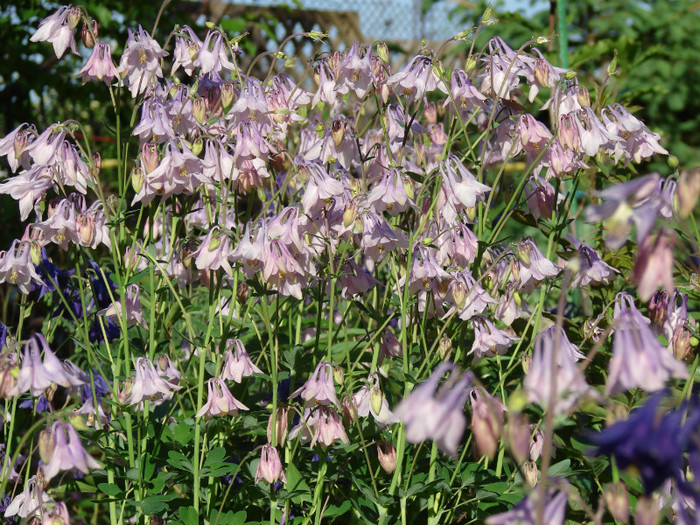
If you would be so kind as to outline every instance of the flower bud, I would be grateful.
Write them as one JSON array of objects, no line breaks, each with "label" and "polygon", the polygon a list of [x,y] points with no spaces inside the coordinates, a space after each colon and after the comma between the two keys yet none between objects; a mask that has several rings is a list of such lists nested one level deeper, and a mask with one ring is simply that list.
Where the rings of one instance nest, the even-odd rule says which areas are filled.
[{"label": "flower bud", "polygon": [[19,159],[24,151],[28,142],[29,135],[27,131],[22,130],[15,135],[13,146],[15,158]]},{"label": "flower bud", "polygon": [[82,26],[81,33],[81,39],[83,44],[86,48],[91,49],[95,46],[97,35],[98,37],[98,25],[96,20],[90,17],[87,22],[84,21]]},{"label": "flower bud", "polygon": [[370,390],[370,405],[372,410],[374,414],[379,414],[382,408],[383,396],[381,389],[377,386],[373,386]]},{"label": "flower bud", "polygon": [[79,213],[77,217],[78,232],[82,242],[85,246],[89,246],[93,244],[95,238],[96,230],[94,218],[92,214],[87,214]]},{"label": "flower bud", "polygon": [[521,364],[524,374],[528,375],[527,374],[529,371],[532,360],[532,356],[529,354],[523,354],[522,358],[521,359]]},{"label": "flower bud", "polygon": [[268,420],[267,435],[268,442],[272,443],[276,442],[277,446],[284,446],[287,437],[289,417],[289,407],[278,407],[276,411],[276,416],[274,419],[275,437],[272,433],[273,429],[273,418],[271,414]]},{"label": "flower bud", "polygon": [[344,381],[344,370],[339,366],[337,365],[333,367],[333,376],[334,380],[337,385],[342,385]]},{"label": "flower bud", "polygon": [[690,332],[684,328],[684,326],[679,324],[675,328],[671,340],[671,348],[674,355],[677,359],[682,361],[686,359],[690,352],[692,344]]},{"label": "flower bud", "polygon": [[131,172],[131,183],[132,187],[136,193],[139,193],[143,187],[144,181],[143,170],[139,167],[134,167]]},{"label": "flower bud", "polygon": [[457,308],[462,308],[466,300],[467,292],[465,284],[461,280],[457,280],[452,282],[451,287],[451,292],[452,298],[454,303]]},{"label": "flower bud", "polygon": [[498,443],[500,439],[503,423],[503,407],[491,396],[485,392],[480,392],[478,388],[473,388],[470,394],[470,400],[472,408],[472,415],[471,424],[475,447],[479,457],[485,456],[492,458],[498,450]]},{"label": "flower bud", "polygon": [[206,118],[207,112],[207,103],[205,99],[201,97],[196,97],[193,102],[193,114],[195,118],[200,124],[204,124],[208,118]]},{"label": "flower bud", "polygon": [[41,264],[43,258],[41,245],[36,241],[30,241],[30,256],[33,264],[37,265]]},{"label": "flower bud", "polygon": [[355,421],[357,414],[357,407],[355,402],[353,398],[346,396],[343,400],[341,404],[341,413],[343,421],[346,426],[350,426]]},{"label": "flower bud", "polygon": [[234,84],[230,82],[227,82],[222,85],[221,90],[221,100],[223,105],[226,110],[232,105],[235,94],[235,88]]},{"label": "flower bud", "polygon": [[90,173],[95,180],[99,176],[101,169],[102,165],[102,161],[101,154],[95,150],[92,154],[92,162],[90,166]]},{"label": "flower bud", "polygon": [[[541,429],[536,429],[532,435],[529,447],[529,455],[531,460],[536,461],[541,455],[543,449],[544,443],[544,434]],[[531,431],[534,427],[534,425],[531,425]]]},{"label": "flower bud", "polygon": [[52,457],[54,452],[55,446],[55,440],[53,434],[50,430],[44,430],[41,431],[39,435],[38,446],[41,459],[44,464],[48,464]]},{"label": "flower bud", "polygon": [[236,294],[236,298],[239,304],[244,305],[247,300],[249,292],[249,288],[247,284],[243,281],[239,282]]},{"label": "flower bud", "polygon": [[530,424],[526,415],[521,413],[512,413],[508,419],[508,423],[505,430],[506,436],[506,442],[511,453],[518,463],[520,464],[527,460],[529,455],[530,437]]},{"label": "flower bud", "polygon": [[696,168],[691,170],[685,170],[681,172],[678,184],[677,196],[678,200],[678,211],[682,218],[688,217],[693,211],[700,195],[700,168]]},{"label": "flower bud", "polygon": [[426,120],[428,124],[436,124],[438,115],[437,112],[437,105],[433,102],[427,102],[424,109],[424,115]]},{"label": "flower bud", "polygon": [[144,170],[146,174],[149,174],[157,168],[159,164],[159,157],[157,144],[148,142],[150,143],[144,143],[141,149],[141,163]]},{"label": "flower bud", "polygon": [[629,511],[630,507],[629,502],[629,496],[624,484],[620,482],[615,483],[608,483],[603,489],[603,493],[606,505],[610,513],[617,522],[627,523],[629,519]]},{"label": "flower bud", "polygon": [[355,220],[358,212],[358,208],[357,204],[355,200],[346,201],[345,206],[343,213],[343,224],[346,228],[350,226]]},{"label": "flower bud", "polygon": [[524,477],[526,482],[529,486],[534,487],[537,485],[539,477],[539,471],[534,461],[526,461],[522,468]]},{"label": "flower bud", "polygon": [[69,28],[72,30],[76,29],[77,26],[80,21],[82,15],[81,10],[79,6],[71,7],[68,13],[67,18]]},{"label": "flower bud", "polygon": [[392,441],[377,441],[377,451],[379,463],[387,474],[393,473],[396,467],[396,451]]},{"label": "flower bud", "polygon": [[662,327],[666,320],[668,307],[669,297],[668,293],[664,290],[656,290],[650,299],[648,306],[649,316],[653,324],[658,327]]},{"label": "flower bud", "polygon": [[546,59],[541,58],[536,60],[534,69],[535,73],[535,79],[538,85],[545,87],[549,87],[549,72],[550,70],[549,65]]},{"label": "flower bud", "polygon": [[415,189],[414,182],[411,178],[406,176],[402,176],[402,180],[405,191],[409,199],[413,200],[415,195]]},{"label": "flower bud", "polygon": [[204,145],[203,141],[201,137],[197,137],[199,138],[195,139],[191,146],[191,150],[194,155],[197,156],[202,152]]},{"label": "flower bud", "polygon": [[339,119],[335,119],[332,124],[332,135],[334,143],[336,147],[340,145],[345,137],[346,125],[345,121]]},{"label": "flower bud", "polygon": [[453,344],[451,339],[447,336],[443,336],[440,341],[438,347],[438,352],[442,361],[448,361],[451,356],[453,348]]},{"label": "flower bud", "polygon": [[3,363],[0,360],[0,399],[9,399],[13,397],[17,394],[15,391],[17,382],[17,378],[19,374],[19,367],[16,362],[12,362],[9,360]]},{"label": "flower bud", "polygon": [[389,63],[390,60],[389,56],[389,52],[387,44],[383,42],[378,42],[376,45],[376,49],[377,55],[383,63]]},{"label": "flower bud", "polygon": [[121,384],[121,388],[118,394],[118,401],[122,404],[126,404],[128,398],[133,388],[134,384],[134,377],[129,377],[124,380]]},{"label": "flower bud", "polygon": [[590,95],[587,89],[583,86],[579,85],[576,89],[576,95],[578,101],[581,106],[590,106],[591,104]]},{"label": "flower bud", "polygon": [[470,221],[474,221],[476,217],[477,213],[477,207],[475,206],[473,207],[466,208],[466,211],[467,217]]}]

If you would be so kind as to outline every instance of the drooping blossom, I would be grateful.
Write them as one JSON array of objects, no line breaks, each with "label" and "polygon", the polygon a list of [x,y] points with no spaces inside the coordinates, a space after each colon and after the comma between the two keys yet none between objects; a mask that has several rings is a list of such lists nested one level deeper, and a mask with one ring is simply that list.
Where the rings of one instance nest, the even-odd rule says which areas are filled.
[{"label": "drooping blossom", "polygon": [[685,364],[675,359],[672,353],[667,350],[659,343],[657,338],[649,326],[640,319],[633,311],[625,310],[615,316],[615,330],[613,344],[613,354],[610,362],[606,387],[606,394],[611,395],[621,393],[633,388],[638,387],[648,392],[652,392],[663,389],[667,381],[672,378],[685,379],[689,376]]},{"label": "drooping blossom", "polygon": [[118,77],[118,72],[112,60],[110,46],[106,43],[97,43],[85,66],[77,74],[82,77],[83,84],[90,80],[97,80],[110,85],[113,79]]},{"label": "drooping blossom", "polygon": [[449,154],[447,159],[440,163],[440,172],[442,176],[442,185],[436,207],[447,224],[454,225],[461,212],[469,210],[475,207],[477,202],[484,200],[486,195],[492,188],[479,182],[476,179],[455,155]]},{"label": "drooping blossom", "polygon": [[44,506],[54,501],[43,489],[36,476],[32,476],[27,482],[22,492],[19,492],[5,510],[4,517],[9,520],[14,516],[24,519],[26,518],[39,517]]},{"label": "drooping blossom", "polygon": [[33,284],[44,284],[31,259],[31,246],[29,241],[22,241],[14,240],[11,245],[8,251],[0,251],[0,283],[7,282],[12,285],[17,285],[24,294],[29,293]]},{"label": "drooping blossom", "polygon": [[486,519],[486,525],[535,525],[539,523],[550,525],[562,525],[564,522],[568,496],[566,490],[569,483],[565,480],[558,480],[559,488],[552,488],[548,489],[541,522],[537,521],[537,500],[540,496],[540,490],[533,490],[530,495],[524,499],[511,510],[495,515],[491,516]]},{"label": "drooping blossom", "polygon": [[171,399],[174,392],[180,390],[182,387],[162,377],[156,370],[152,362],[147,357],[139,357],[136,362],[136,370],[131,389],[125,402],[130,405],[137,405],[142,406],[142,401],[147,400],[153,405],[158,405]]},{"label": "drooping blossom", "polygon": [[491,357],[504,354],[507,350],[518,338],[505,331],[498,328],[488,319],[484,317],[474,317],[472,320],[474,332],[474,341],[471,350],[467,353],[473,355],[474,363],[484,357]]},{"label": "drooping blossom", "polygon": [[218,73],[223,70],[228,71],[234,71],[235,65],[229,60],[227,52],[228,47],[221,32],[217,31],[209,31],[206,36],[204,41],[201,46],[195,64],[199,66],[201,75],[205,75],[211,73]]},{"label": "drooping blossom", "polygon": [[572,279],[571,284],[572,288],[581,288],[593,284],[607,284],[619,271],[603,261],[598,252],[586,244],[581,242],[571,236],[570,239],[577,249],[576,260],[578,267]]},{"label": "drooping blossom", "polygon": [[[61,362],[55,355],[49,346],[45,338],[40,332],[32,336],[26,344],[22,355],[21,366],[17,380],[16,389],[18,393],[30,391],[34,397],[38,397],[49,387],[54,384],[66,387],[71,386],[71,381]],[[44,354],[43,362],[41,358],[41,350]]]},{"label": "drooping blossom", "polygon": [[452,107],[460,117],[463,122],[467,122],[472,115],[475,109],[484,107],[486,98],[473,84],[465,71],[460,69],[455,69],[451,76],[449,96],[443,104],[443,107]]},{"label": "drooping blossom", "polygon": [[[395,408],[394,415],[405,424],[406,441],[416,444],[431,438],[436,442],[440,450],[450,455],[455,455],[466,425],[466,419],[464,415],[464,405],[469,396],[469,388],[472,382],[472,376],[470,372],[459,373],[455,364],[443,363],[437,367],[431,376],[424,382],[413,389]],[[451,373],[438,389],[438,385],[446,372]]]},{"label": "drooping blossom", "polygon": [[385,84],[392,87],[398,96],[405,99],[407,104],[417,99],[419,101],[425,98],[426,94],[437,89],[442,82],[433,70],[432,59],[429,55],[417,54],[411,60],[400,72],[396,73],[385,80]]},{"label": "drooping blossom", "polygon": [[260,374],[264,373],[253,363],[244,346],[240,339],[227,340],[226,346],[227,347],[223,368],[220,376],[224,381],[232,380],[238,383],[242,381],[243,377],[247,377],[256,373]]},{"label": "drooping blossom", "polygon": [[368,47],[362,52],[363,47],[356,40],[335,71],[336,80],[335,89],[341,94],[345,94],[352,90],[360,100],[363,98],[374,82],[371,63],[372,55],[372,48]]},{"label": "drooping blossom", "polygon": [[673,273],[674,263],[673,250],[675,235],[671,230],[662,229],[656,236],[647,236],[640,245],[632,274],[633,280],[637,282],[639,300],[647,302],[655,290],[661,285],[668,294],[674,290],[673,279]]},{"label": "drooping blossom", "polygon": [[135,283],[127,286],[126,292],[124,298],[124,304],[125,308],[123,310],[121,300],[116,300],[108,307],[98,312],[98,314],[103,315],[117,321],[120,317],[124,317],[125,322],[130,325],[137,323],[147,328],[147,324],[143,316],[140,298],[140,289],[138,284]]},{"label": "drooping blossom", "polygon": [[208,417],[219,416],[238,415],[238,410],[248,410],[248,408],[234,397],[226,386],[223,380],[219,378],[209,378],[207,385],[207,401],[196,414],[198,418],[204,416]]},{"label": "drooping blossom", "polygon": [[338,400],[333,382],[333,378],[332,365],[324,361],[320,361],[316,367],[311,377],[298,389],[291,394],[291,398],[301,396],[307,404],[312,403],[316,403],[325,405],[332,404],[339,408],[340,404]]},{"label": "drooping blossom", "polygon": [[51,453],[51,458],[43,467],[44,476],[49,480],[54,477],[61,471],[76,469],[84,474],[88,474],[90,469],[94,469],[101,468],[101,465],[91,456],[84,449],[76,431],[69,422],[56,421],[51,428],[51,436],[54,447]]},{"label": "drooping blossom", "polygon": [[539,283],[544,280],[556,276],[561,270],[544,256],[532,239],[527,239],[518,243],[517,248],[518,261],[519,265],[518,279],[521,289],[530,290]]},{"label": "drooping blossom", "polygon": [[378,375],[375,373],[369,376],[366,383],[351,397],[359,417],[366,417],[371,413],[379,425],[387,425],[396,422],[396,418],[389,408],[388,403],[380,388]]},{"label": "drooping blossom", "polygon": [[281,479],[285,483],[287,481],[277,449],[268,443],[262,446],[261,454],[261,458],[256,470],[255,479],[255,484],[261,479],[268,483],[273,483]]},{"label": "drooping blossom", "polygon": [[[593,388],[589,386],[571,354],[564,345],[564,339],[553,330],[542,332],[536,336],[531,362],[523,384],[531,402],[535,402],[545,409],[551,407],[555,414],[563,414],[574,408],[581,398],[585,396],[597,399],[598,395]],[[553,358],[556,351],[556,359]]]},{"label": "drooping blossom", "polygon": [[161,59],[168,55],[161,47],[140,25],[136,32],[128,31],[128,38],[125,50],[121,58],[118,71],[125,84],[129,89],[133,99],[148,89],[155,86],[156,81],[163,76],[161,65]]},{"label": "drooping blossom", "polygon": [[52,15],[43,20],[40,24],[38,30],[29,38],[33,42],[47,41],[52,43],[57,58],[60,59],[69,47],[74,54],[78,54],[74,35],[75,29],[79,21],[81,14],[80,6],[73,7],[69,5],[62,6]]},{"label": "drooping blossom", "polygon": [[349,443],[349,439],[340,418],[336,412],[332,407],[323,405],[317,405],[313,406],[307,406],[298,424],[289,431],[289,439],[295,439],[298,435],[303,443],[310,442],[312,448],[317,442],[326,448],[339,440],[345,443]]},{"label": "drooping blossom", "polygon": [[480,456],[484,456],[493,457],[498,449],[498,444],[503,430],[505,407],[499,400],[484,390],[483,387],[476,387],[471,389],[469,398],[472,409],[472,413],[471,426],[476,448]]}]

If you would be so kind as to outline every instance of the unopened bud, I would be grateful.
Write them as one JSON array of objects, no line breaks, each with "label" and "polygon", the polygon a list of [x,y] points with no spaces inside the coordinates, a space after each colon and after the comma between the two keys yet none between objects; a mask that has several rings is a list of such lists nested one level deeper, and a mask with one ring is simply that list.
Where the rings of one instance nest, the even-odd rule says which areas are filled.
[{"label": "unopened bud", "polygon": [[667,159],[667,163],[669,167],[674,168],[678,167],[679,163],[679,159],[675,156],[673,155],[669,155]]},{"label": "unopened bud", "polygon": [[521,464],[528,459],[529,455],[530,437],[530,424],[526,415],[521,413],[511,413],[508,419],[505,431],[506,435],[506,442],[511,453],[518,463]]},{"label": "unopened bud", "polygon": [[522,468],[526,483],[530,486],[533,487],[537,485],[539,477],[539,471],[534,461],[526,461]]},{"label": "unopened bud", "polygon": [[98,25],[96,19],[90,18],[87,23],[83,22],[81,33],[81,39],[83,44],[86,48],[91,49],[95,46],[97,35],[98,37]]},{"label": "unopened bud", "polygon": [[95,150],[92,154],[92,162],[90,166],[90,172],[92,176],[96,179],[99,175],[101,170],[102,165],[102,161],[101,154]]},{"label": "unopened bud", "polygon": [[607,70],[608,76],[614,76],[617,72],[617,60],[618,54],[617,49],[615,49],[613,58],[608,66]]},{"label": "unopened bud", "polygon": [[345,136],[346,126],[346,122],[340,119],[335,119],[332,124],[332,135],[335,146],[340,146]]},{"label": "unopened bud", "polygon": [[464,304],[466,300],[467,292],[465,284],[459,280],[455,280],[451,285],[451,292],[452,298],[454,303],[457,308],[461,308]]},{"label": "unopened bud", "polygon": [[529,447],[529,456],[532,461],[536,461],[541,455],[543,449],[544,443],[544,434],[541,429],[536,429],[532,435]]},{"label": "unopened bud", "polygon": [[414,183],[413,181],[410,177],[404,176],[402,178],[404,189],[409,199],[413,200],[415,195]]},{"label": "unopened bud", "polygon": [[438,347],[438,352],[442,361],[448,361],[451,356],[453,348],[453,344],[451,339],[447,336],[443,336],[440,341]]},{"label": "unopened bud", "polygon": [[70,8],[67,17],[68,25],[71,31],[77,27],[82,15],[81,10],[79,6],[75,6]]},{"label": "unopened bud", "polygon": [[477,213],[477,209],[475,205],[474,207],[472,207],[466,208],[466,211],[467,217],[470,221],[474,221],[476,217]]},{"label": "unopened bud", "polygon": [[374,414],[379,414],[382,408],[383,396],[381,389],[377,386],[375,386],[370,389],[370,405],[372,410]]},{"label": "unopened bud", "polygon": [[530,254],[530,250],[528,245],[524,243],[519,243],[517,247],[517,252],[520,259],[526,266],[529,266],[531,262]]},{"label": "unopened bud", "polygon": [[273,424],[273,418],[271,413],[268,421],[267,432],[267,438],[269,443],[275,443],[279,446],[283,446],[286,440],[289,418],[289,407],[278,407],[276,411],[276,417],[274,418],[275,422],[276,436],[272,436]]},{"label": "unopened bud", "polygon": [[50,430],[42,430],[39,435],[38,446],[41,459],[44,464],[48,464],[50,461],[53,455],[55,447],[55,440],[53,434]]},{"label": "unopened bud", "polygon": [[234,84],[230,82],[227,82],[222,85],[221,90],[221,101],[225,109],[227,109],[232,105],[235,94],[235,88]]},{"label": "unopened bud", "polygon": [[141,163],[144,170],[147,175],[157,168],[159,164],[159,157],[157,144],[148,142],[150,143],[144,143],[141,149]]},{"label": "unopened bud", "polygon": [[678,203],[678,211],[682,218],[688,217],[694,210],[700,194],[700,167],[695,169],[682,171],[679,178],[677,191]]},{"label": "unopened bud", "polygon": [[358,212],[358,208],[357,204],[355,200],[350,200],[345,203],[345,207],[343,213],[343,226],[348,227],[355,221]]},{"label": "unopened bud", "polygon": [[637,503],[635,509],[635,525],[656,525],[659,523],[660,509],[659,503],[655,496],[646,496],[637,499]]},{"label": "unopened bud", "polygon": [[577,100],[581,106],[590,106],[591,102],[589,93],[586,87],[582,86],[578,86],[576,89]]},{"label": "unopened bud", "polygon": [[118,394],[118,401],[122,404],[126,404],[128,398],[133,388],[134,384],[134,377],[129,377],[121,384],[121,388]]},{"label": "unopened bud", "polygon": [[531,364],[532,360],[532,356],[529,354],[524,354],[521,359],[521,364],[524,374],[528,374]]},{"label": "unopened bud", "polygon": [[485,456],[492,458],[498,450],[498,445],[501,435],[503,423],[503,406],[494,398],[485,392],[480,392],[478,388],[473,388],[470,394],[470,400],[472,408],[472,415],[471,424],[475,447],[479,457]]},{"label": "unopened bud", "polygon": [[333,368],[333,376],[335,384],[340,385],[342,385],[344,381],[344,372],[343,368],[337,365],[336,364]]},{"label": "unopened bud", "polygon": [[629,511],[630,507],[629,502],[629,496],[626,488],[624,484],[620,482],[615,483],[608,483],[603,489],[603,493],[606,505],[610,513],[617,522],[627,523],[629,519]]},{"label": "unopened bud", "polygon": [[538,85],[545,87],[549,87],[549,76],[550,70],[549,65],[546,59],[541,58],[536,60],[534,69],[535,73],[535,79]]},{"label": "unopened bud", "polygon": [[35,241],[30,241],[30,256],[33,264],[40,265],[43,259],[42,251],[42,247],[39,243]]},{"label": "unopened bud", "polygon": [[19,159],[25,149],[28,142],[28,136],[29,138],[28,132],[23,130],[17,133],[14,140],[13,146],[15,158]]},{"label": "unopened bud", "polygon": [[389,63],[389,52],[387,44],[383,42],[378,42],[376,45],[376,49],[377,55],[383,63]]},{"label": "unopened bud", "polygon": [[191,150],[194,155],[197,156],[202,152],[204,145],[203,141],[201,137],[197,137],[199,138],[195,139],[191,146]]},{"label": "unopened bud", "polygon": [[437,112],[437,105],[433,102],[427,102],[425,106],[424,113],[425,118],[428,124],[436,124],[438,115]]},{"label": "unopened bud", "polygon": [[390,474],[393,473],[396,467],[396,451],[392,441],[377,441],[377,447],[378,459],[380,464],[386,473]]},{"label": "unopened bud", "polygon": [[208,248],[209,253],[210,252],[216,250],[221,244],[221,236],[220,232],[217,231],[212,234]]},{"label": "unopened bud", "polygon": [[84,246],[91,246],[95,238],[96,230],[94,218],[91,214],[87,214],[79,213],[77,217],[78,232]]},{"label": "unopened bud", "polygon": [[201,97],[196,97],[193,102],[193,114],[195,118],[200,124],[204,124],[207,119],[207,103],[205,99]]},{"label": "unopened bud", "polygon": [[143,171],[139,166],[131,170],[131,183],[132,187],[136,193],[139,193],[143,187],[144,182],[144,178]]},{"label": "unopened bud", "polygon": [[346,396],[343,399],[341,406],[342,419],[346,426],[350,426],[355,420],[357,413],[357,408],[354,401],[351,397]]},{"label": "unopened bud", "polygon": [[238,283],[238,287],[236,293],[236,298],[239,304],[244,305],[247,300],[249,292],[249,288],[246,282],[242,281]]}]

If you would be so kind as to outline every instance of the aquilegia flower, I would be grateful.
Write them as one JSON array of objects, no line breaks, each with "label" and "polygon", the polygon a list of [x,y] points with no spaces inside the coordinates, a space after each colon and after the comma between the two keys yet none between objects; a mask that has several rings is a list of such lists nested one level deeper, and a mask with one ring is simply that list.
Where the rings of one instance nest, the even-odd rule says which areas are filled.
[{"label": "aquilegia flower", "polygon": [[262,446],[261,458],[256,471],[255,478],[256,484],[261,478],[268,483],[273,483],[280,479],[286,483],[286,478],[277,449],[268,443]]},{"label": "aquilegia flower", "polygon": [[[418,386],[395,407],[394,415],[405,424],[406,441],[416,444],[428,439],[434,440],[441,451],[454,456],[466,426],[466,419],[464,413],[464,406],[469,396],[469,388],[472,384],[473,376],[471,372],[458,373],[456,366],[450,363],[443,363],[437,367],[432,375],[424,382]],[[437,389],[443,375],[449,371],[451,376]]]},{"label": "aquilegia flower", "polygon": [[59,471],[76,469],[85,474],[89,474],[89,468],[95,469],[101,467],[99,463],[91,456],[86,452],[82,445],[79,437],[76,431],[71,424],[67,422],[57,421],[52,425],[50,438],[53,442],[54,446],[50,459],[43,469],[46,478],[51,479],[58,474]]}]

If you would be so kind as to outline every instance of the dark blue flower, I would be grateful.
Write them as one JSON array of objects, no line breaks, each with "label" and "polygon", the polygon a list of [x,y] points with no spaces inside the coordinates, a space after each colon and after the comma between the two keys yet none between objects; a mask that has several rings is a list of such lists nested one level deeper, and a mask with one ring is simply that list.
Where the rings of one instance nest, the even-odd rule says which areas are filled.
[{"label": "dark blue flower", "polygon": [[101,309],[107,308],[112,305],[112,297],[117,301],[119,297],[116,292],[117,286],[111,279],[108,272],[101,269],[98,264],[91,260],[88,260],[88,263],[95,272],[95,276],[90,277],[94,295],[94,300],[98,308]]},{"label": "dark blue flower", "polygon": [[[106,333],[106,339],[110,342],[116,339],[120,336],[120,326],[112,319],[94,314],[92,323],[88,332],[90,342],[96,342],[100,343],[104,341],[105,337],[104,336]],[[102,328],[102,323],[104,326],[104,334]]]},{"label": "dark blue flower", "polygon": [[605,430],[589,438],[597,447],[595,454],[615,456],[618,466],[623,469],[633,466],[640,472],[645,494],[650,494],[661,486],[668,479],[682,470],[684,455],[692,445],[691,434],[700,422],[700,411],[697,398],[689,403],[685,403],[677,409],[668,411],[659,405],[668,394],[662,391],[649,398],[645,405],[633,411],[628,419],[614,424]]},{"label": "dark blue flower", "polygon": [[[42,394],[37,400],[36,409],[37,414],[41,413],[45,411],[49,408],[49,403],[46,397]],[[34,405],[33,399],[26,399],[19,404],[20,408],[32,409]]]},{"label": "dark blue flower", "polygon": [[[103,397],[107,397],[111,392],[110,386],[103,376],[93,369],[93,375],[95,396],[96,396],[98,400]],[[82,395],[82,402],[85,403],[88,399],[92,399],[93,395],[92,383],[83,384]]]},{"label": "dark blue flower", "polygon": [[6,345],[7,334],[8,328],[6,325],[1,322],[0,323],[0,350],[2,350]]}]

